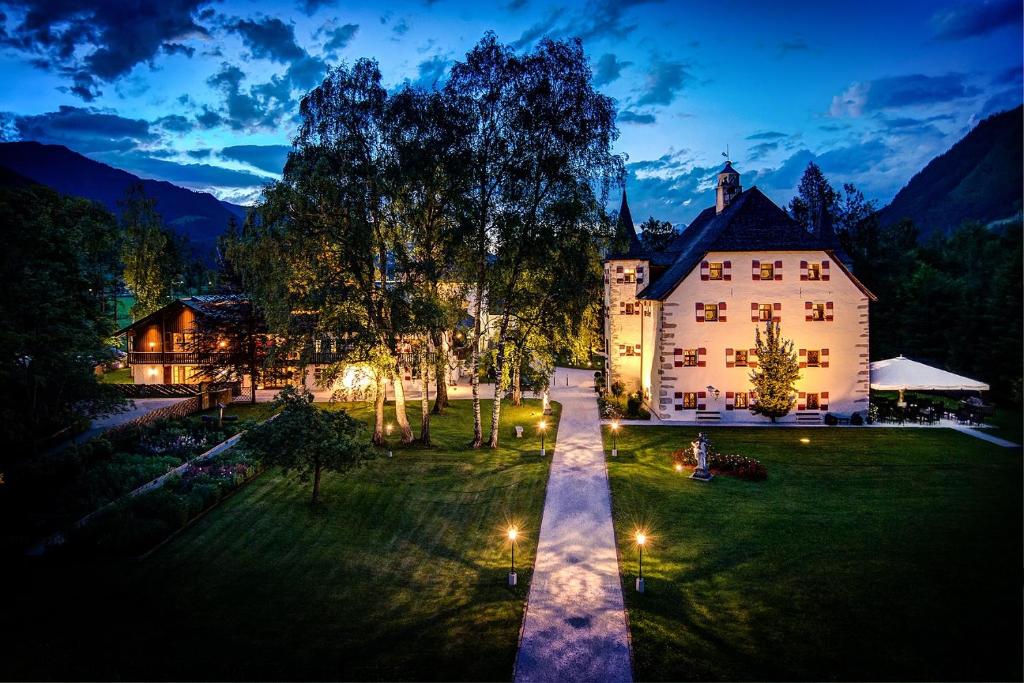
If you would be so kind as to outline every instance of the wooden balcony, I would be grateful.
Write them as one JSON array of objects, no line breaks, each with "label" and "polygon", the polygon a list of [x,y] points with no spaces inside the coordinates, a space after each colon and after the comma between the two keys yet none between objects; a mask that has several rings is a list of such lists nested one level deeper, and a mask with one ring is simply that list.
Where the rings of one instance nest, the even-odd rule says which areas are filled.
[{"label": "wooden balcony", "polygon": [[198,365],[200,353],[195,352],[175,352],[171,351],[167,352],[156,351],[144,352],[130,351],[128,354],[128,363],[131,365]]}]

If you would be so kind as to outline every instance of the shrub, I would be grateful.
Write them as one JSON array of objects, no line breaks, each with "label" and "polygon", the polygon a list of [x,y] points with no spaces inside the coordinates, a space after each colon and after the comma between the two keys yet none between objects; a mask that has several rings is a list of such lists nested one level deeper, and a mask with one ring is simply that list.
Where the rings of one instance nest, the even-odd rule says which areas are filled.
[{"label": "shrub", "polygon": [[856,412],[851,415],[850,424],[854,426],[862,426],[864,423],[864,419],[860,413]]},{"label": "shrub", "polygon": [[598,399],[599,414],[602,419],[615,419],[623,417],[623,412],[621,404],[613,398],[603,396],[599,396]]},{"label": "shrub", "polygon": [[624,384],[620,381],[614,381],[610,387],[612,395],[617,398],[622,396],[625,389]]},{"label": "shrub", "polygon": [[642,419],[650,419],[650,413],[643,406],[643,402],[640,392],[629,395],[627,400],[625,414],[627,418]]},{"label": "shrub", "polygon": [[830,413],[827,413],[824,418],[824,423],[829,426],[834,426],[838,424],[838,418],[834,415]]},{"label": "shrub", "polygon": [[[767,477],[767,470],[761,462],[753,458],[732,454],[722,454],[709,449],[708,456],[708,468],[717,474],[724,474],[748,481],[764,481]],[[671,455],[673,465],[679,464],[696,467],[696,459],[691,448],[685,448],[674,451]]]}]

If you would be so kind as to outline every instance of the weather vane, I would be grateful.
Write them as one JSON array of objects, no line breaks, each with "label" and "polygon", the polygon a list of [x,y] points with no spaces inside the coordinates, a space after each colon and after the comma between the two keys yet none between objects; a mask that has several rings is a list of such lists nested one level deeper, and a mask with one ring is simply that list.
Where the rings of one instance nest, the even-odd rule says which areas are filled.
[{"label": "weather vane", "polygon": [[724,157],[728,160],[726,161],[731,161],[729,150],[729,146],[727,143],[726,151],[721,153],[723,157]]}]

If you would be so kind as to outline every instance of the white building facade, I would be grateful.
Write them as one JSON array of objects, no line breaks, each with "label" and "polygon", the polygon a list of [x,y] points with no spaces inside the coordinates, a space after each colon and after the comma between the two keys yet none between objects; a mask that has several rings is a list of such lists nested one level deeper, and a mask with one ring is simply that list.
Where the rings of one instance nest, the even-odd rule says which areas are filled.
[{"label": "white building facade", "polygon": [[851,273],[828,225],[819,226],[816,234],[808,233],[755,187],[743,192],[737,174],[728,163],[719,176],[716,206],[707,208],[666,250],[645,254],[629,222],[625,234],[634,240],[629,249],[605,261],[605,330],[608,385],[620,381],[627,392],[641,392],[649,409],[661,420],[695,422],[768,422],[749,410],[756,400],[749,376],[759,366],[755,348],[755,329],[770,321],[779,323],[783,338],[793,341],[801,367],[795,409],[779,422],[821,423],[826,413],[844,417],[866,412],[869,398],[869,303],[875,298]]}]

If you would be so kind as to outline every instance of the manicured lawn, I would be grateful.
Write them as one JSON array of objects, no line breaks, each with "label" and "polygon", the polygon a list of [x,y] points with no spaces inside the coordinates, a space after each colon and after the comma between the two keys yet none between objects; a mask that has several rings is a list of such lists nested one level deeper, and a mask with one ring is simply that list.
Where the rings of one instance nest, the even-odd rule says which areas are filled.
[{"label": "manicured lawn", "polygon": [[[1022,541],[1021,450],[996,447],[948,429],[706,429],[717,450],[759,458],[768,467],[768,481],[754,484],[722,476],[704,485],[673,472],[668,454],[695,439],[696,428],[625,427],[619,439],[619,459],[608,463],[637,680],[764,679],[920,680],[1020,680],[1022,675]],[[636,527],[646,527],[653,538],[644,553],[645,595],[635,593],[636,554],[631,535]]]},{"label": "manicured lawn", "polygon": [[130,366],[106,372],[98,376],[101,383],[110,384],[133,384],[133,380]]},{"label": "manicured lawn", "polygon": [[[312,512],[308,506],[309,487],[273,471],[264,474],[145,561],[24,561],[14,566],[0,618],[6,641],[0,678],[244,680],[429,679],[510,679],[536,544],[550,458],[541,460],[537,438],[511,439],[512,425],[530,425],[538,420],[539,401],[503,408],[505,445],[497,452],[464,450],[471,435],[471,403],[455,400],[447,416],[433,419],[434,450],[395,448],[393,459],[383,458],[345,476],[325,475],[322,508]],[[502,535],[508,520],[518,521],[523,531],[515,556],[521,584],[515,591],[506,587],[508,548]]]}]

